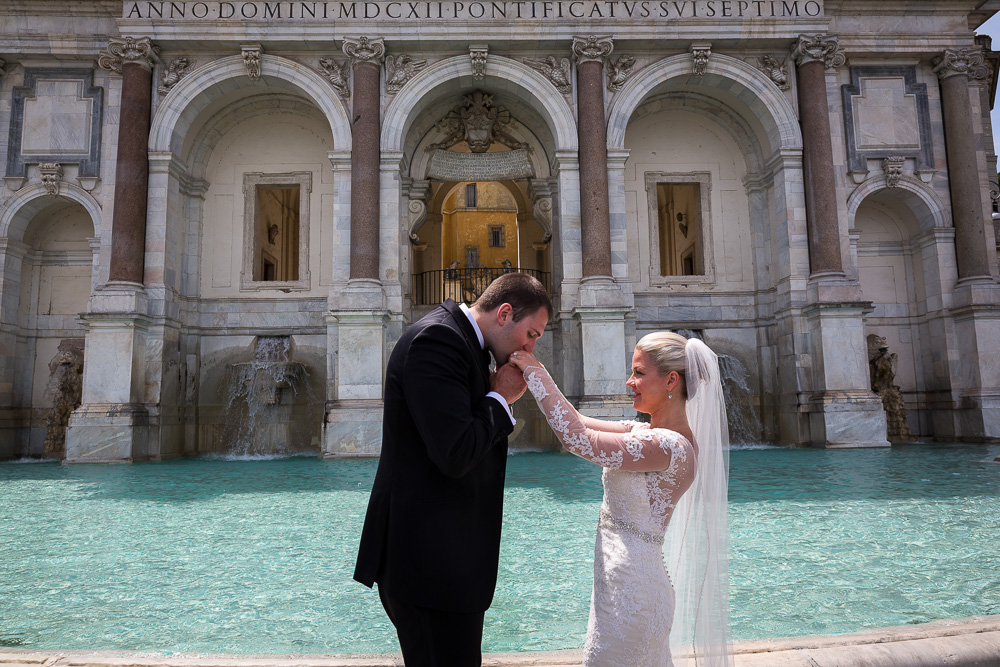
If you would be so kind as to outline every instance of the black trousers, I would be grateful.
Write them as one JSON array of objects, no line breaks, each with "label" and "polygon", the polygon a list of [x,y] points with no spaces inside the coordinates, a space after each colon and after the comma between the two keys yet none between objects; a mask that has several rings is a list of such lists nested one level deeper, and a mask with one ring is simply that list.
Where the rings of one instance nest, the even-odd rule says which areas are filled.
[{"label": "black trousers", "polygon": [[396,629],[406,667],[481,667],[482,662],[481,649],[484,618],[484,612],[472,613],[447,612],[429,609],[402,602],[387,595],[379,588],[379,596],[389,618]]}]

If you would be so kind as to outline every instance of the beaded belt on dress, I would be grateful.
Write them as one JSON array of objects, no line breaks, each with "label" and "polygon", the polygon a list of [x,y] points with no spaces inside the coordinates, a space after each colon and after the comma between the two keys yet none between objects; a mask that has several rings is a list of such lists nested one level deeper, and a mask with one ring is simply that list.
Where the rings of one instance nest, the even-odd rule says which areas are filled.
[{"label": "beaded belt on dress", "polygon": [[617,529],[638,537],[642,540],[649,543],[662,545],[664,540],[663,536],[650,533],[641,530],[632,523],[623,519],[616,517],[606,510],[602,508],[600,514],[600,520],[599,524],[603,527]]}]

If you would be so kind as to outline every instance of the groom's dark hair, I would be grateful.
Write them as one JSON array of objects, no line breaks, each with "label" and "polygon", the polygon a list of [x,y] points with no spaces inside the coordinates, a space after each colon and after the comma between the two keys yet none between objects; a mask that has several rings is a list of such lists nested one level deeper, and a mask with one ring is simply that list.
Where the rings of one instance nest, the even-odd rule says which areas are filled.
[{"label": "groom's dark hair", "polygon": [[480,296],[473,305],[483,312],[491,312],[506,302],[512,306],[513,321],[519,321],[526,316],[533,314],[544,307],[550,320],[553,314],[553,307],[545,287],[538,280],[526,273],[514,272],[504,274],[493,281]]}]

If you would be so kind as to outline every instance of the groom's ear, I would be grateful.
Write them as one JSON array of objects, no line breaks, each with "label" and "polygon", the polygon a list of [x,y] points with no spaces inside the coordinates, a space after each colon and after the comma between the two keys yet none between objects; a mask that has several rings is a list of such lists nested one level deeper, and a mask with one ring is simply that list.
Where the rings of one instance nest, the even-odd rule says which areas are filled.
[{"label": "groom's ear", "polygon": [[501,326],[505,325],[507,321],[512,319],[513,315],[513,307],[508,303],[503,303],[497,308],[496,314],[497,324]]}]

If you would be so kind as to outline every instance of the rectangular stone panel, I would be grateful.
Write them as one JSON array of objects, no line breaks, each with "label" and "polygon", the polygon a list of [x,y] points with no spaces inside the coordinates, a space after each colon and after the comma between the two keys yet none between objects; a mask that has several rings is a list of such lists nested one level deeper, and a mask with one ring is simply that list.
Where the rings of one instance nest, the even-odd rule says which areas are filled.
[{"label": "rectangular stone panel", "polygon": [[896,156],[915,158],[917,169],[932,169],[934,164],[928,98],[925,84],[917,83],[915,66],[859,66],[851,68],[851,83],[842,86],[842,96],[848,164],[850,171],[867,171],[867,160]]},{"label": "rectangular stone panel", "polygon": [[99,176],[100,169],[103,104],[103,88],[93,85],[93,69],[65,68],[25,68],[24,85],[13,88],[6,176],[12,177],[26,177],[28,164],[54,163],[79,165],[79,175],[86,177]]}]

